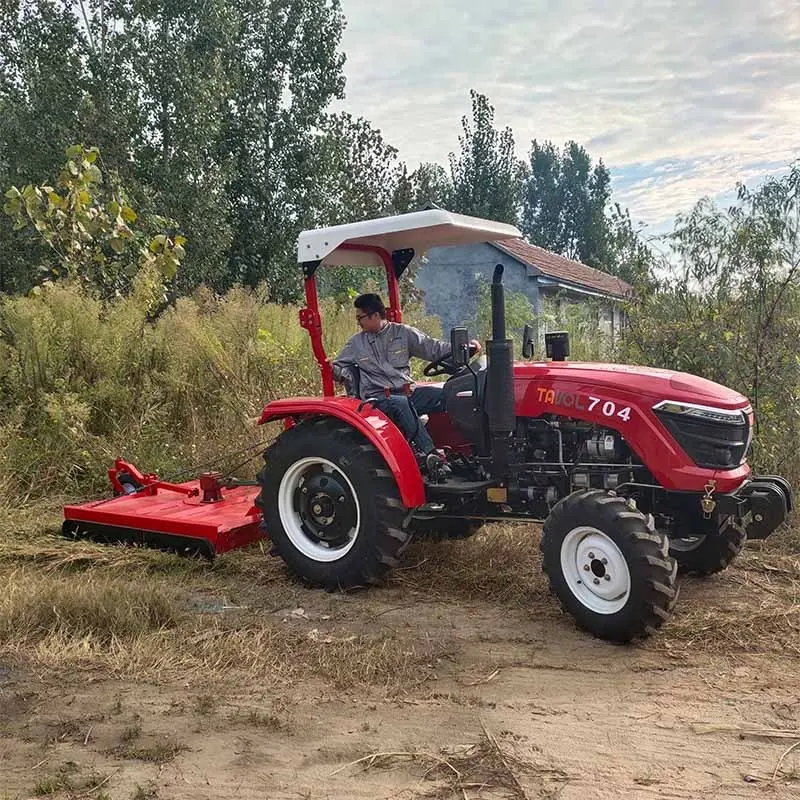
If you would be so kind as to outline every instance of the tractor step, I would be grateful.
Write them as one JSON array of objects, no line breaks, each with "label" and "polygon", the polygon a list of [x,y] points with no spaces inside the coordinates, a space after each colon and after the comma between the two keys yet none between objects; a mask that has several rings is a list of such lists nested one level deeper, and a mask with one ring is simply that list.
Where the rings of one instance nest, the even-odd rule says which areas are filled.
[{"label": "tractor step", "polygon": [[477,493],[497,485],[497,481],[470,481],[454,476],[448,476],[445,482],[441,483],[435,483],[426,480],[424,483],[426,488],[426,494],[428,498],[433,498],[438,496],[461,495],[467,493]]}]

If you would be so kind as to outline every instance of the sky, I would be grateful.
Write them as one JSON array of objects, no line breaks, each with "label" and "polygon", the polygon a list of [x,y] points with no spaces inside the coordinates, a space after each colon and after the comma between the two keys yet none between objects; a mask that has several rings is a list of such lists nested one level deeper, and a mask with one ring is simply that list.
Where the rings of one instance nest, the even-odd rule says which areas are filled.
[{"label": "sky", "polygon": [[533,138],[561,145],[571,138],[583,145],[595,160],[602,158],[612,175],[613,196],[654,234],[671,229],[676,213],[687,212],[704,195],[726,204],[732,199],[737,180],[755,185],[768,175],[782,173],[800,154],[800,0],[473,0],[341,0],[347,24],[343,40],[347,86],[342,108],[370,120],[411,168],[423,160],[447,165],[448,153],[457,150],[461,116],[470,113],[470,88],[486,94],[495,108],[495,127],[512,127],[519,156],[525,158]]}]

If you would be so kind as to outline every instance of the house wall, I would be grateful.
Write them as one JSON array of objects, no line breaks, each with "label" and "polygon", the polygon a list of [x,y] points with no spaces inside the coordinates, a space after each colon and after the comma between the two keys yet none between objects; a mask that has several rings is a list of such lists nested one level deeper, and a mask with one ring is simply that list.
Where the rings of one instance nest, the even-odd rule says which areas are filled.
[{"label": "house wall", "polygon": [[538,311],[538,287],[535,279],[528,277],[526,267],[517,260],[488,244],[482,244],[453,247],[433,248],[427,252],[427,263],[422,264],[417,274],[415,285],[424,292],[426,313],[440,317],[444,336],[448,336],[452,327],[466,324],[474,332],[477,312],[480,280],[491,283],[495,265],[502,262],[504,268],[503,281],[505,289],[526,294],[534,311]]}]

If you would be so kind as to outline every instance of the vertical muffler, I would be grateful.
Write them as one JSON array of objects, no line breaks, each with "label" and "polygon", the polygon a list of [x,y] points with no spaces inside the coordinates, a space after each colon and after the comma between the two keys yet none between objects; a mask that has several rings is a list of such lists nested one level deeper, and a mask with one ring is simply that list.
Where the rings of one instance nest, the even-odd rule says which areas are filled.
[{"label": "vertical muffler", "polygon": [[492,337],[486,344],[488,367],[487,371],[486,408],[493,463],[492,473],[494,477],[502,477],[508,475],[511,452],[511,435],[515,429],[515,410],[513,376],[513,340],[506,337],[504,288],[502,283],[503,265],[498,263],[495,268],[491,288]]}]

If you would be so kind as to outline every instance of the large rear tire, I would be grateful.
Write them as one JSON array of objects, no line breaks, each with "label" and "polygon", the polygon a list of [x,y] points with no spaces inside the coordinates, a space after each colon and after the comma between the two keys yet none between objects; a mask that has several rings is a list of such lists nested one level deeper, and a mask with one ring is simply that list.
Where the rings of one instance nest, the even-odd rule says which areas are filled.
[{"label": "large rear tire", "polygon": [[331,589],[347,589],[379,583],[387,571],[395,566],[411,539],[411,534],[401,528],[406,511],[401,501],[394,477],[374,446],[347,424],[328,418],[305,421],[286,431],[264,452],[265,464],[258,476],[261,490],[254,503],[263,510],[263,526],[277,551],[292,573],[308,583]]},{"label": "large rear tire", "polygon": [[676,581],[677,563],[669,556],[667,537],[651,528],[643,514],[629,506],[625,499],[600,490],[577,491],[555,504],[543,527],[542,542],[543,570],[548,576],[551,590],[580,627],[602,639],[622,643],[651,634],[668,619],[678,596]]}]

